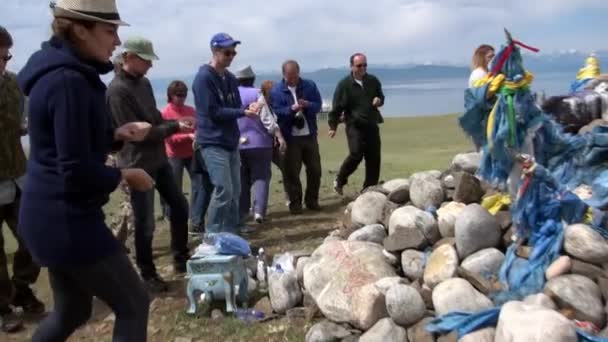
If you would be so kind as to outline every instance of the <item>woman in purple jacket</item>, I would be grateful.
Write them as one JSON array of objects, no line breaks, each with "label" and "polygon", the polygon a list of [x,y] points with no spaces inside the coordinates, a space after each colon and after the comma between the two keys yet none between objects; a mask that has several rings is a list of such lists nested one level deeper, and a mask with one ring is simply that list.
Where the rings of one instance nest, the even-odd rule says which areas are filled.
[{"label": "woman in purple jacket", "polygon": [[[241,117],[238,122],[240,132],[241,180],[240,208],[241,221],[245,220],[251,208],[253,212],[254,220],[258,223],[263,222],[267,209],[269,188],[271,176],[271,166],[275,137],[282,152],[286,149],[286,145],[278,125],[276,116],[269,105],[270,101],[269,97],[273,82],[269,81],[262,82],[261,93],[256,97],[257,89],[253,88],[253,83],[255,76],[249,67],[236,74],[241,84],[239,90],[242,101],[245,107],[256,100],[262,108],[258,118]],[[251,191],[253,187],[253,207],[251,203]]]}]

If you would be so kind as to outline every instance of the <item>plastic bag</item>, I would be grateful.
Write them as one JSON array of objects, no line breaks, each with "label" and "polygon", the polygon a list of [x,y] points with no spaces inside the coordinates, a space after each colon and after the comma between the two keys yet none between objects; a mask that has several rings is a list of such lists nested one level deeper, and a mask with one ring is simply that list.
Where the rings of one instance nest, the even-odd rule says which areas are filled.
[{"label": "plastic bag", "polygon": [[216,234],[213,234],[210,239],[217,250],[218,254],[225,255],[236,255],[245,257],[250,255],[251,251],[249,243],[244,239],[234,234],[228,233],[220,233]]}]

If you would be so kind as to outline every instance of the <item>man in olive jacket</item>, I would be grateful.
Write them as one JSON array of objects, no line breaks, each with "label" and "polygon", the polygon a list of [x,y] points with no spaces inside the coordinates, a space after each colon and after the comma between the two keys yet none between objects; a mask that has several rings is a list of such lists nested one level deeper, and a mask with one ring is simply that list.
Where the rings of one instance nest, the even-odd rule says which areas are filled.
[{"label": "man in olive jacket", "polygon": [[382,123],[383,119],[378,108],[383,105],[385,99],[380,81],[374,76],[367,73],[367,57],[360,53],[356,53],[350,57],[351,73],[339,82],[334,93],[333,107],[329,114],[329,135],[332,139],[335,135],[342,114],[346,125],[346,133],[349,150],[349,154],[344,161],[334,182],[334,191],[341,195],[350,175],[356,170],[361,161],[365,159],[366,169],[363,189],[378,183],[380,173],[381,151],[381,142],[378,124]]}]

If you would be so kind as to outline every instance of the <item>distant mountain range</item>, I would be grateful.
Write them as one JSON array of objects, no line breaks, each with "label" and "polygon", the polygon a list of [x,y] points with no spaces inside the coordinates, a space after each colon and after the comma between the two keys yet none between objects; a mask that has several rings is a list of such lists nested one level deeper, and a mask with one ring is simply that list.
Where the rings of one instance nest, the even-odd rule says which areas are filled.
[{"label": "distant mountain range", "polygon": [[[381,65],[370,65],[369,70],[385,84],[397,84],[406,81],[449,79],[467,79],[470,72],[469,66],[445,65],[429,63],[425,64]],[[523,53],[525,68],[536,74],[543,73],[570,73],[573,78],[584,63],[589,54],[577,51],[569,51],[544,54],[533,54]],[[341,68],[325,68],[310,72],[303,72],[302,77],[314,80],[322,88],[332,87],[350,71],[346,67]],[[172,79],[152,79],[153,86],[156,92],[164,93],[164,91]],[[604,68],[603,72],[608,73],[608,49],[595,52]],[[257,82],[267,79],[277,80],[281,78],[280,72],[274,73],[261,73],[257,75]],[[194,75],[190,75],[181,79],[190,85]]]}]

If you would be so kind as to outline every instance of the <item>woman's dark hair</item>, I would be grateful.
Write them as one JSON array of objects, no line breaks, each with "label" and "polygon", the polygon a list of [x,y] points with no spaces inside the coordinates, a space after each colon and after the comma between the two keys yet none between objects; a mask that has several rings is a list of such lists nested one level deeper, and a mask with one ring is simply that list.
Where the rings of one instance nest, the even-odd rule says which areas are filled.
[{"label": "woman's dark hair", "polygon": [[2,26],[0,26],[0,48],[11,48],[13,45],[13,41],[12,37],[8,31]]},{"label": "woman's dark hair", "polygon": [[178,94],[187,94],[188,90],[188,88],[184,82],[179,80],[175,80],[170,83],[170,84],[167,89],[167,102],[171,104],[172,97]]},{"label": "woman's dark hair", "polygon": [[245,87],[253,87],[255,82],[255,77],[251,77],[253,78],[246,78],[238,79],[239,85]]},{"label": "woman's dark hair", "polygon": [[75,45],[79,44],[74,32],[74,25],[78,24],[84,27],[89,30],[95,27],[96,22],[90,21],[80,20],[61,18],[55,18],[51,24],[54,37],[55,36],[61,38]]}]

